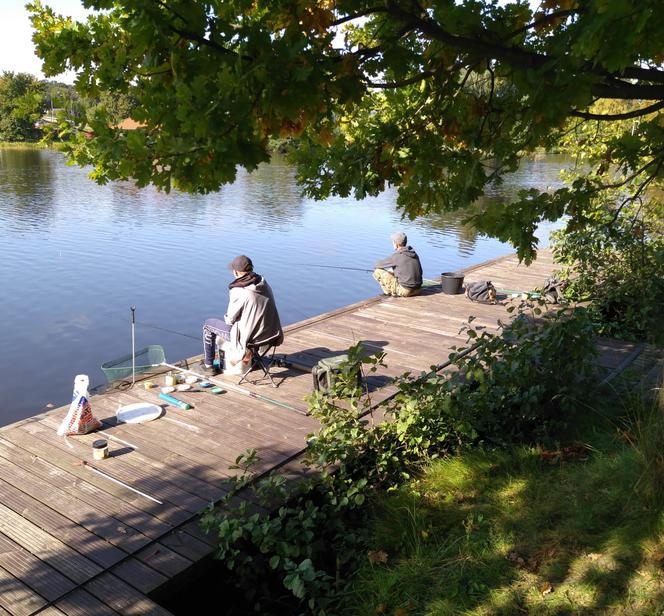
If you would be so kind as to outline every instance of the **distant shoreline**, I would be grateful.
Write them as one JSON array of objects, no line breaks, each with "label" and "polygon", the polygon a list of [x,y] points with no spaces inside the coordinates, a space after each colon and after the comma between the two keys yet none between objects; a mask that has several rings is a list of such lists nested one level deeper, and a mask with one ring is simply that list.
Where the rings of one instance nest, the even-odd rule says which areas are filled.
[{"label": "distant shoreline", "polygon": [[49,149],[52,147],[50,145],[40,142],[12,142],[0,141],[0,149]]}]

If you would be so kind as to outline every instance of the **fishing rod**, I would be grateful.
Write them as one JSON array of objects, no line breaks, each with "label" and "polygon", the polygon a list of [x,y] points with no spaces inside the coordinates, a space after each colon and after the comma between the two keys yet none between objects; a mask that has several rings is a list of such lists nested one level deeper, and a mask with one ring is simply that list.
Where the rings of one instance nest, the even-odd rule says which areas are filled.
[{"label": "fishing rod", "polygon": [[132,356],[132,385],[136,384],[135,383],[135,323],[136,325],[135,317],[135,313],[136,307],[131,305],[131,334]]},{"label": "fishing rod", "polygon": [[515,296],[519,296],[526,295],[530,298],[536,299],[542,297],[541,293],[532,291],[527,291],[515,290],[496,288],[496,292],[507,295]]},{"label": "fishing rod", "polygon": [[338,266],[318,264],[302,263],[297,263],[294,265],[309,267],[314,267],[330,269],[347,270],[355,271],[366,272],[370,273],[374,271],[373,269],[359,268],[355,267],[343,266]]},{"label": "fishing rod", "polygon": [[[318,264],[296,263],[296,265],[307,267],[314,267],[331,269],[356,271],[368,273],[372,273],[376,270],[369,269],[345,266],[338,266]],[[435,284],[440,284],[440,282],[436,280],[428,279],[425,278],[422,280],[428,284],[424,286],[431,286]]]},{"label": "fishing rod", "polygon": [[304,411],[288,404],[248,390],[238,385],[213,377],[209,377],[188,369],[165,362],[162,362],[160,365],[185,373],[195,376],[204,381],[208,381],[220,387],[266,402],[291,410],[304,415],[308,414]]}]

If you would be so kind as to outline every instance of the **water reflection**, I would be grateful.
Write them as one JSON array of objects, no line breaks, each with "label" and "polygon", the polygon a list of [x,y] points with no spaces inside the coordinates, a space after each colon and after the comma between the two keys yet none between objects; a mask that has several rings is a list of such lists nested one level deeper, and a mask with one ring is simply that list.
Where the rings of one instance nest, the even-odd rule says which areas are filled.
[{"label": "water reflection", "polygon": [[52,205],[54,188],[53,175],[53,158],[43,151],[31,149],[0,149],[0,194],[2,194],[2,216],[12,220],[14,229],[20,231],[30,228],[48,226],[53,217]]},{"label": "water reflection", "polygon": [[224,188],[221,192],[222,199],[220,205],[227,205],[242,212],[244,217],[273,229],[285,229],[302,218],[303,214],[303,207],[305,202],[296,183],[294,170],[288,166],[282,157],[278,156],[269,164],[261,164],[252,174],[240,169],[236,182],[232,185]]},{"label": "water reflection", "polygon": [[469,215],[469,211],[460,211],[431,214],[417,221],[416,224],[433,233],[442,237],[449,238],[457,242],[460,253],[466,255],[472,255],[476,249],[479,233],[473,226],[464,222]]},{"label": "water reflection", "polygon": [[[88,373],[94,385],[103,381],[100,364],[130,352],[130,306],[136,305],[138,318],[137,345],[162,344],[170,361],[200,352],[199,331],[204,318],[222,315],[227,301],[228,263],[237,253],[249,254],[273,287],[284,323],[289,323],[375,295],[377,288],[371,276],[362,272],[309,267],[314,264],[367,268],[391,251],[389,236],[395,229],[404,229],[420,255],[427,277],[509,253],[510,247],[482,236],[462,222],[467,213],[459,212],[432,215],[414,222],[402,221],[393,189],[363,202],[335,197],[319,203],[301,197],[292,170],[280,158],[250,175],[240,171],[237,182],[215,194],[194,196],[139,188],[127,181],[99,187],[88,179],[86,170],[67,166],[59,152],[29,150],[0,150],[0,275],[4,292],[0,310],[3,350],[0,359],[0,390],[4,402],[0,425],[41,411],[47,403],[62,404],[69,398],[75,374]],[[548,157],[526,163],[506,184],[491,190],[487,200],[500,200],[522,187],[555,185],[563,161]],[[26,385],[25,375],[34,373],[38,364],[39,379]],[[541,228],[541,238],[546,239],[550,226]],[[151,328],[148,324],[172,330],[184,335]]]}]

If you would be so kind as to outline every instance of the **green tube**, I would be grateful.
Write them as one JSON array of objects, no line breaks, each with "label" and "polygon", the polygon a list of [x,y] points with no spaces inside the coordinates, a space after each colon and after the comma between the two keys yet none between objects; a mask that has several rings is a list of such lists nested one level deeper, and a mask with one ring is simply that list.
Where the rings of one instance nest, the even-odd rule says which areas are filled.
[{"label": "green tube", "polygon": [[188,410],[192,408],[189,404],[176,398],[164,393],[159,393],[159,397],[165,401],[170,404],[178,407],[183,410]]}]

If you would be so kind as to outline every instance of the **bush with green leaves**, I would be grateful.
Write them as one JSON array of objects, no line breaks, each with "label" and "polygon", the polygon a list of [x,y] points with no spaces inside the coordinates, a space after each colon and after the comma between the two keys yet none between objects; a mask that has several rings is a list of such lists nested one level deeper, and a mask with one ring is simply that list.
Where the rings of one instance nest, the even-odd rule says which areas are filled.
[{"label": "bush with green leaves", "polygon": [[255,481],[251,475],[256,453],[249,452],[237,460],[240,475],[234,479],[231,491],[219,506],[210,508],[202,521],[207,530],[214,530],[219,540],[218,556],[234,574],[234,580],[248,595],[256,612],[270,613],[276,603],[283,606],[290,592],[291,613],[304,612],[322,615],[334,613],[344,586],[366,552],[365,509],[376,491],[394,488],[419,470],[424,462],[481,442],[499,444],[537,440],[551,434],[572,417],[577,396],[586,392],[591,375],[592,325],[583,309],[543,314],[538,306],[529,306],[529,316],[522,306],[517,317],[497,333],[467,326],[469,346],[454,352],[446,374],[436,370],[414,377],[407,373],[395,381],[397,392],[376,410],[369,394],[358,385],[357,371],[374,372],[383,364],[384,354],[365,355],[360,343],[349,350],[349,358],[329,393],[316,392],[309,398],[311,413],[322,425],[317,433],[310,436],[304,462],[309,472],[307,478],[289,482],[277,472]]},{"label": "bush with green leaves", "polygon": [[501,335],[497,336],[489,332],[468,328],[468,337],[478,345],[474,352],[463,356],[453,356],[453,364],[461,376],[461,383],[455,387],[454,380],[449,381],[457,416],[466,418],[479,438],[493,443],[522,442],[545,439],[554,436],[572,420],[580,399],[579,394],[585,391],[595,375],[595,327],[584,308],[575,308],[543,313],[543,305],[535,304],[530,315],[522,310],[510,324],[503,326]]},{"label": "bush with green leaves", "polygon": [[617,207],[600,206],[594,211],[592,224],[581,225],[558,232],[555,236],[554,252],[557,261],[563,265],[563,275],[570,282],[566,294],[572,301],[590,301],[589,309],[602,334],[613,337],[660,342],[664,341],[664,323],[662,307],[664,303],[664,207],[651,200],[645,206],[640,200]]}]

